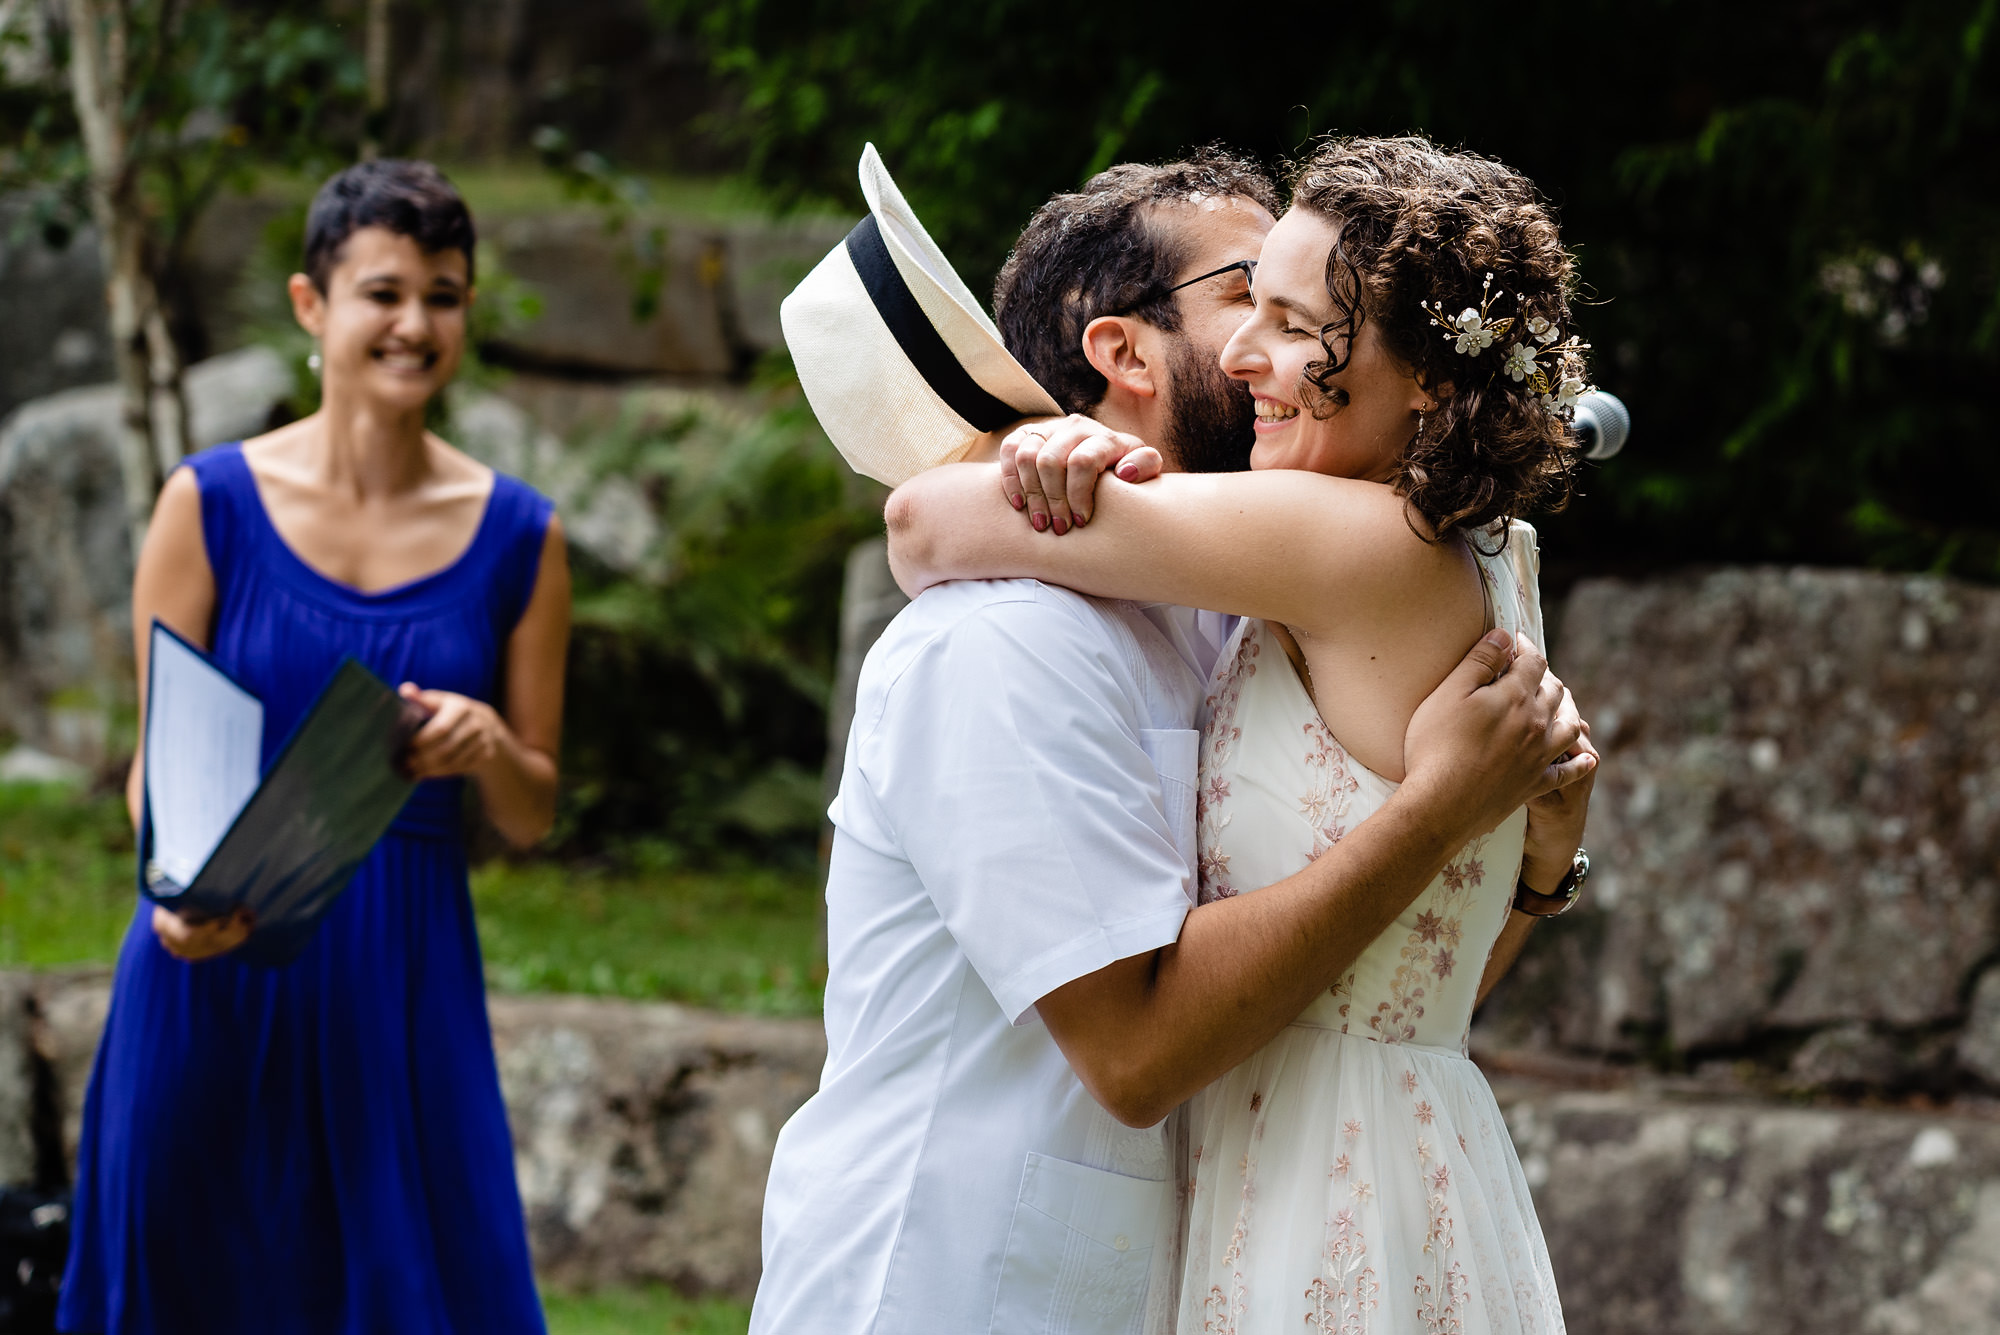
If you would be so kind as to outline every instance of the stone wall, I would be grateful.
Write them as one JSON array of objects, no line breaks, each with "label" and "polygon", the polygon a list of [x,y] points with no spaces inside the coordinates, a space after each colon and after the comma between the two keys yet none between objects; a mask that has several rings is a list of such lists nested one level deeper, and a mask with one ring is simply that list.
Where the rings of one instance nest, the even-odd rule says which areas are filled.
[{"label": "stone wall", "polygon": [[[723,1293],[748,1301],[758,1278],[762,1194],[776,1132],[816,1087],[825,1049],[819,1021],[723,1016],[666,1004],[632,1004],[579,997],[495,997],[490,1001],[496,1052],[515,1145],[515,1166],[538,1272],[545,1282],[567,1288],[659,1281],[693,1293]],[[109,1000],[108,970],[38,974],[0,973],[0,1186],[68,1182],[73,1174],[84,1093]]]},{"label": "stone wall", "polygon": [[1673,1065],[1744,1061],[1777,1083],[1801,1087],[1944,1094],[2000,1086],[2000,976],[2000,819],[2000,592],[1937,579],[1822,570],[1731,569],[1637,583],[1592,580],[1579,586],[1562,611],[1557,664],[1591,719],[1604,757],[1586,836],[1596,867],[1586,898],[1573,913],[1542,927],[1481,1021],[1480,1040],[1491,1049],[1525,1048]]}]

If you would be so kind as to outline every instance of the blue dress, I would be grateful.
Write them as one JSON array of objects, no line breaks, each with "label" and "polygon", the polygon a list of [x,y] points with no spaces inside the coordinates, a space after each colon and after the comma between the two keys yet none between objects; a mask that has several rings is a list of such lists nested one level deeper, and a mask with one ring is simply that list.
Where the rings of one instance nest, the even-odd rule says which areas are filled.
[{"label": "blue dress", "polygon": [[[223,958],[182,964],[158,946],[143,902],[120,952],[109,1013],[84,1109],[71,1249],[57,1320],[63,1332],[278,1335],[506,1335],[543,1331],[490,1034],[461,827],[462,780],[424,783],[327,914],[301,958],[275,969]],[[287,547],[272,526],[237,444],[193,456],[207,555],[218,587],[213,656],[264,702],[266,765],[345,654],[383,678],[493,700],[505,645],[533,590],[551,506],[528,486],[500,475],[472,545],[450,566],[406,585],[367,595],[317,573]]]}]

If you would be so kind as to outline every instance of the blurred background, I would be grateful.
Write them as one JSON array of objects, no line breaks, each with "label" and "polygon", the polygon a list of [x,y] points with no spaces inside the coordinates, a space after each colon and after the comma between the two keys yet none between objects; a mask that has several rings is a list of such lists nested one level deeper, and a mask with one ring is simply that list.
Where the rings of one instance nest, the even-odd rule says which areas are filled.
[{"label": "blurred background", "polygon": [[[1,1178],[56,1188],[102,979],[131,913],[131,839],[114,788],[131,751],[130,541],[164,472],[184,453],[312,411],[315,387],[283,296],[317,182],[364,154],[430,156],[463,188],[482,231],[476,354],[435,424],[446,437],[555,496],[571,531],[579,588],[559,827],[533,857],[488,855],[474,883],[536,1247],[560,1329],[737,1329],[755,1273],[754,1210],[770,1133],[811,1086],[820,983],[817,864],[847,588],[849,656],[893,603],[849,553],[880,531],[880,491],[844,468],[803,405],[777,330],[776,302],[859,216],[854,161],[870,139],[973,289],[986,291],[1019,225],[1040,201],[1112,163],[1219,141],[1279,165],[1321,133],[1421,131],[1520,167],[1554,200],[1585,280],[1597,381],[1632,408],[1632,446],[1589,472],[1568,513],[1539,517],[1557,660],[1608,745],[1591,845],[1617,850],[1596,907],[1548,930],[1481,1025],[1489,1069],[1525,1090],[1509,1112],[1554,1236],[1630,1236],[1633,1258],[1600,1295],[1558,1263],[1577,1330],[1826,1328],[1943,1329],[1903,1300],[2000,1236],[2000,1141],[1904,1152],[1893,1123],[1702,1122],[1686,1105],[1985,1116],[2000,1081],[2000,753],[1989,665],[2000,650],[2000,447],[1990,401],[2000,374],[2000,111],[1995,0],[1781,0],[1754,8],[1699,0],[1240,9],[927,0],[339,0],[316,7],[240,0],[0,0],[0,967],[18,982],[19,1071],[0,1075]],[[1640,1125],[1680,1126],[1679,1158],[1647,1162],[1672,1200],[1736,1207],[1763,1260],[1669,1257],[1613,1218],[1574,1144],[1627,1145]],[[1906,1175],[1955,1163],[1953,1193],[1835,1178],[1875,1156]],[[653,1072],[588,1116],[555,1110],[553,1090],[603,1090],[621,1061]],[[1756,1137],[1825,1142],[1833,1164],[1745,1167]],[[1680,1104],[1577,1104],[1666,1081]],[[702,1008],[560,1011],[577,994]],[[750,1220],[679,1219],[705,1191]],[[644,1060],[617,1046],[663,1025],[677,1037]],[[1707,1163],[1731,1165],[1725,1186],[1700,1197]],[[1630,1182],[1631,1160],[1589,1170]]]}]

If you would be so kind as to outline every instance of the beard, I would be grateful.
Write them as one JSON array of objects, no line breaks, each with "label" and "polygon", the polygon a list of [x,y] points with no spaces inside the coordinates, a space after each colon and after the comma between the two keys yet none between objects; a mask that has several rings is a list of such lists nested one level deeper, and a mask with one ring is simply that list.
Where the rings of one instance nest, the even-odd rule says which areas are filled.
[{"label": "beard", "polygon": [[1248,386],[1221,371],[1218,351],[1200,347],[1189,338],[1176,338],[1168,365],[1167,425],[1162,451],[1186,473],[1212,473],[1246,471],[1250,466],[1250,454],[1255,442],[1255,407]]}]

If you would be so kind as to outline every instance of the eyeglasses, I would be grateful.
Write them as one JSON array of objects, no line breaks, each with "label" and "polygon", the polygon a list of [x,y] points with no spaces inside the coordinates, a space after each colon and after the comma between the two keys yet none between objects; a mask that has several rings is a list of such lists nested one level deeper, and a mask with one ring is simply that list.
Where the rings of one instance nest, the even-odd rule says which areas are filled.
[{"label": "eyeglasses", "polygon": [[1187,287],[1240,270],[1244,276],[1246,287],[1253,283],[1258,260],[1246,259],[1236,261],[1162,290],[1157,290],[1141,298],[1104,314],[1108,316],[1122,316],[1161,297],[1169,296]]},{"label": "eyeglasses", "polygon": [[1214,270],[1181,283],[1167,289],[1167,295],[1211,278],[1218,277],[1238,270],[1242,271],[1247,286],[1254,282],[1254,271],[1258,264],[1257,260],[1246,259],[1230,263]]}]

